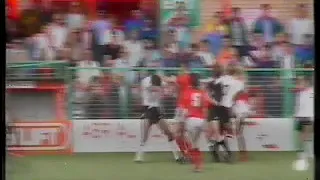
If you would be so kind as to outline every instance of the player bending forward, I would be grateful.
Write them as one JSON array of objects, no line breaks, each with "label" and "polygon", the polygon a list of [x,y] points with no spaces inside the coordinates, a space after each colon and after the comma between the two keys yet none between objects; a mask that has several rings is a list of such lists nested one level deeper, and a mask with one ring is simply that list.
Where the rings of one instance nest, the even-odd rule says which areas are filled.
[{"label": "player bending forward", "polygon": [[202,167],[203,161],[202,155],[199,149],[198,142],[201,134],[204,130],[204,127],[206,123],[206,117],[209,103],[216,104],[214,100],[210,98],[206,92],[200,89],[200,85],[198,77],[195,73],[190,76],[191,80],[191,87],[185,92],[184,99],[183,104],[182,102],[183,113],[186,120],[186,128],[192,143],[192,148],[190,152],[192,162],[195,166],[194,171],[197,172],[201,171]]},{"label": "player bending forward", "polygon": [[164,133],[168,138],[169,143],[172,149],[173,154],[176,161],[180,161],[180,157],[178,152],[178,147],[175,143],[173,133],[171,132],[167,123],[162,117],[161,113],[160,104],[162,93],[162,81],[158,75],[153,75],[147,77],[142,80],[141,85],[142,93],[142,97],[144,109],[144,117],[147,119],[142,121],[141,134],[142,132],[141,142],[140,146],[136,154],[135,161],[138,162],[142,162],[143,160],[144,149],[148,138],[150,129],[153,124],[157,124]]},{"label": "player bending forward", "polygon": [[295,161],[297,170],[303,170],[308,168],[308,152],[310,157],[312,157],[311,151],[312,141],[312,128],[314,113],[314,90],[312,85],[311,80],[304,78],[298,80],[298,92],[297,94],[298,96],[296,100],[296,111],[295,115],[297,124],[297,130],[299,131],[300,141],[300,146],[298,150],[298,159],[296,162]]},{"label": "player bending forward", "polygon": [[243,92],[244,88],[244,82],[238,78],[242,75],[241,70],[238,66],[234,65],[228,65],[226,74],[221,76],[213,82],[221,88],[221,98],[218,102],[218,106],[214,107],[217,113],[217,118],[219,122],[220,126],[218,132],[220,132],[219,137],[217,137],[216,142],[214,146],[214,150],[215,150],[214,154],[218,154],[219,146],[223,147],[228,154],[224,157],[228,162],[232,162],[232,154],[229,147],[227,139],[229,137],[233,137],[229,134],[232,134],[232,126],[231,122],[232,112],[232,108],[235,103],[235,101],[239,94]]}]

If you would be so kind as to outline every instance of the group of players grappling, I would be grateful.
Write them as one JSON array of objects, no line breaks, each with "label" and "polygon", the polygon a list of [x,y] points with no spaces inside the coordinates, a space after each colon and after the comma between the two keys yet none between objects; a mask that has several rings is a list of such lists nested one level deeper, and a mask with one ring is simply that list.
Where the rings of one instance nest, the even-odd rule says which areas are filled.
[{"label": "group of players grappling", "polygon": [[[203,158],[198,145],[201,134],[205,132],[205,136],[207,139],[210,151],[215,161],[220,161],[219,147],[223,147],[225,154],[223,157],[226,162],[233,162],[233,156],[229,148],[227,139],[237,135],[241,160],[246,160],[245,145],[242,131],[243,129],[243,120],[248,116],[249,110],[247,94],[245,92],[245,81],[242,69],[235,65],[230,65],[225,69],[219,66],[213,67],[213,74],[212,78],[200,80],[199,75],[191,72],[184,63],[182,66],[182,73],[176,77],[172,76],[168,77],[153,74],[143,79],[141,83],[142,101],[144,108],[144,112],[142,116],[142,136],[141,143],[135,157],[135,161],[142,162],[145,147],[151,126],[157,124],[167,137],[173,153],[175,160],[181,163],[191,161],[194,165],[194,171],[198,172],[202,170],[203,162]],[[176,113],[174,118],[177,124],[176,129],[172,131],[162,116],[161,103],[161,99],[163,91],[163,85],[167,83],[175,83],[178,89],[178,96]],[[236,133],[231,127],[231,119],[234,116],[236,120]],[[201,83],[205,83],[207,88],[201,88]]]}]

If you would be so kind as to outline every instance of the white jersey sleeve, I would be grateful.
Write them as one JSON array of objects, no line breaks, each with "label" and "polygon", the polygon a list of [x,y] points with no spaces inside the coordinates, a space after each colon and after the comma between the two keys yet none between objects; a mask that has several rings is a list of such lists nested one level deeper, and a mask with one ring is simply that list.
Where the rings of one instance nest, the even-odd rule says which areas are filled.
[{"label": "white jersey sleeve", "polygon": [[[151,76],[147,76],[149,77],[144,78],[141,83],[142,95],[142,102],[143,106],[154,107],[158,107],[160,106],[161,96],[161,87],[159,88],[153,88],[151,82]],[[162,84],[163,86],[163,83]]]},{"label": "white jersey sleeve", "polygon": [[234,101],[234,97],[240,92],[244,90],[244,82],[236,79],[234,77],[227,75],[220,78],[216,81],[216,83],[220,83],[222,87],[222,98],[220,104],[222,106],[229,108],[233,106],[235,102]]}]

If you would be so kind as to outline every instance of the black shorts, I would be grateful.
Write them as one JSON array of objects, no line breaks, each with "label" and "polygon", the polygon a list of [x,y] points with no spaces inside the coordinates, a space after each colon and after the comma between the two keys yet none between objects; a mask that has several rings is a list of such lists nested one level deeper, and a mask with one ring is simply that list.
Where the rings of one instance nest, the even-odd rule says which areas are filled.
[{"label": "black shorts", "polygon": [[207,120],[209,122],[213,121],[217,121],[218,119],[218,109],[215,105],[215,107],[211,107],[208,109],[208,113]]},{"label": "black shorts", "polygon": [[229,123],[231,118],[232,118],[231,112],[232,112],[230,108],[225,107],[221,106],[216,107],[218,108],[217,110],[218,114],[217,112],[218,116],[218,119],[221,124]]},{"label": "black shorts", "polygon": [[311,118],[305,117],[296,117],[296,130],[298,131],[302,131],[304,125],[305,126],[312,125],[312,121]]},{"label": "black shorts", "polygon": [[162,115],[159,107],[152,107],[150,108],[146,106],[144,107],[145,109],[145,118],[152,124],[156,124],[162,119]]}]

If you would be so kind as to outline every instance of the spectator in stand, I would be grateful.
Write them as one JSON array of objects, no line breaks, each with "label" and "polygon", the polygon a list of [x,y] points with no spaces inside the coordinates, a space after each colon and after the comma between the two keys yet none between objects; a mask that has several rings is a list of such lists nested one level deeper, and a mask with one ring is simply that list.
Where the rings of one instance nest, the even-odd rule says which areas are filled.
[{"label": "spectator in stand", "polygon": [[169,43],[168,45],[167,43],[164,47],[163,51],[162,62],[162,66],[167,68],[174,67],[178,67],[179,64],[176,58],[176,53],[174,53],[170,47]]},{"label": "spectator in stand", "polygon": [[120,104],[126,104],[128,99],[127,94],[128,96],[128,88],[126,87],[130,87],[132,86],[134,82],[136,77],[134,72],[131,70],[129,69],[132,67],[130,61],[129,53],[127,49],[125,48],[121,48],[119,53],[120,55],[120,57],[119,58],[114,61],[116,61],[113,67],[113,72],[112,72],[116,82],[119,84],[119,90],[118,92],[120,97],[119,98]]},{"label": "spectator in stand", "polygon": [[17,35],[18,31],[16,21],[10,17],[9,16],[9,7],[6,2],[5,16],[6,15],[5,19],[6,35],[6,43],[8,43],[12,41]]},{"label": "spectator in stand", "polygon": [[113,61],[119,58],[119,54],[121,47],[120,43],[117,40],[117,36],[115,33],[111,35],[111,37],[110,42],[106,45],[105,54],[106,55],[111,57],[109,58]]},{"label": "spectator in stand", "polygon": [[69,13],[67,14],[66,21],[67,27],[69,32],[73,32],[71,31],[81,29],[84,27],[85,18],[82,12],[82,10],[79,2],[71,2],[70,5],[69,9]]},{"label": "spectator in stand", "polygon": [[236,49],[237,49],[238,53],[240,56],[242,58],[246,56],[248,56],[248,33],[246,25],[244,20],[241,16],[241,9],[239,8],[233,8],[233,15],[230,21],[229,22],[229,26],[230,34],[232,42],[232,46]]},{"label": "spectator in stand", "polygon": [[191,45],[191,49],[190,53],[188,57],[189,57],[189,62],[190,62],[189,64],[190,68],[203,68],[205,67],[205,63],[201,57],[199,55],[200,50],[199,45],[194,43],[194,44]]},{"label": "spectator in stand", "polygon": [[256,68],[274,68],[275,66],[275,62],[272,58],[272,49],[270,45],[268,44],[264,46],[263,47],[260,52],[260,53],[257,57],[258,60],[254,63],[256,63]]},{"label": "spectator in stand", "polygon": [[260,6],[263,13],[262,12],[262,16],[255,20],[253,27],[253,32],[255,33],[262,34],[264,38],[264,42],[272,45],[275,40],[275,39],[278,34],[283,33],[284,29],[283,25],[281,24],[279,20],[274,17],[272,17],[271,12],[271,6],[268,4],[263,4]]},{"label": "spectator in stand", "polygon": [[[107,118],[118,118],[120,106],[119,103],[119,95],[118,93],[119,85],[115,80],[113,77],[112,73],[108,70],[104,70],[100,81],[103,89],[104,94],[102,95],[104,96],[106,101],[105,104],[106,104],[105,108],[105,113]],[[105,65],[105,67],[111,67],[113,66]]]},{"label": "spectator in stand", "polygon": [[78,62],[79,61],[77,61],[73,59],[72,58],[72,52],[70,48],[62,48],[64,49],[60,49],[57,54],[56,60],[61,61],[65,61],[69,63],[69,65],[67,66],[72,67],[76,67]]},{"label": "spectator in stand", "polygon": [[237,50],[232,47],[231,41],[229,36],[225,36],[223,40],[223,48],[217,57],[217,61],[216,61],[219,65],[223,67],[227,67],[228,65],[232,63],[239,62]]},{"label": "spectator in stand", "polygon": [[78,79],[78,86],[80,91],[85,92],[87,91],[90,81],[93,77],[98,76],[98,78],[101,74],[100,70],[98,69],[84,69],[87,68],[97,68],[101,65],[100,64],[92,59],[92,55],[91,51],[87,50],[88,51],[85,51],[82,57],[84,58],[82,59],[78,62],[77,67],[79,67],[76,72]]},{"label": "spectator in stand", "polygon": [[141,14],[140,10],[132,10],[131,14],[131,18],[126,21],[125,24],[125,33],[127,37],[130,37],[132,32],[135,31],[137,31],[139,39],[141,37],[140,35],[141,31],[145,26],[145,24],[142,13]]},{"label": "spectator in stand", "polygon": [[198,55],[201,59],[201,61],[205,63],[204,66],[207,67],[212,67],[216,62],[216,60],[214,56],[210,51],[210,45],[209,41],[205,40],[204,40],[200,42],[200,52],[199,50]]},{"label": "spectator in stand", "polygon": [[81,32],[80,30],[73,30],[69,35],[69,37],[67,45],[71,50],[72,54],[72,59],[76,60],[80,60],[82,57],[83,53],[85,50],[83,48],[83,44]]},{"label": "spectator in stand", "polygon": [[129,55],[128,59],[131,67],[139,66],[138,65],[143,58],[144,54],[144,46],[143,42],[139,40],[139,31],[132,31],[129,38],[124,44],[125,49],[126,49],[129,54],[127,55]]},{"label": "spectator in stand", "polygon": [[124,36],[124,32],[119,28],[116,25],[116,21],[110,14],[108,20],[110,24],[110,28],[105,31],[105,35],[104,38],[105,38],[104,42],[105,46],[108,46],[112,41],[113,43],[117,42],[117,44],[122,44],[125,38]]},{"label": "spectator in stand", "polygon": [[34,46],[33,55],[32,55],[34,60],[39,60],[43,61],[48,60],[52,60],[54,55],[54,53],[51,44],[51,34],[49,31],[49,26],[43,26],[40,33],[35,34],[33,40]]},{"label": "spectator in stand", "polygon": [[278,45],[273,47],[273,59],[275,62],[275,67],[284,69],[284,78],[288,78],[290,79],[294,77],[295,60],[293,47],[292,46],[288,41],[280,41]]},{"label": "spectator in stand", "polygon": [[91,119],[104,119],[106,116],[106,105],[107,99],[106,101],[106,96],[104,96],[103,86],[101,84],[100,77],[98,76],[92,76],[94,77],[90,78],[90,82],[88,88],[88,93],[86,93],[86,99],[87,97],[85,109],[86,118]]},{"label": "spectator in stand", "polygon": [[294,17],[290,22],[287,31],[289,33],[290,37],[290,42],[294,45],[296,46],[296,52],[299,47],[304,47],[305,45],[305,39],[306,35],[310,35],[314,34],[314,25],[313,21],[309,18],[308,17],[308,9],[306,4],[298,4],[296,8],[296,17]]},{"label": "spectator in stand", "polygon": [[91,49],[92,33],[92,29],[90,27],[89,23],[87,22],[86,26],[85,24],[82,30],[81,31],[81,36],[83,48],[81,49],[86,50],[87,50]]},{"label": "spectator in stand", "polygon": [[154,41],[148,40],[147,39],[145,46],[145,51],[143,59],[140,65],[142,67],[159,67],[160,65],[160,61],[161,57],[159,52],[156,48]]},{"label": "spectator in stand", "polygon": [[38,9],[40,10],[41,16],[41,24],[45,25],[51,23],[53,19],[53,15],[56,10],[55,9],[53,6],[53,5],[51,0],[42,0],[41,3],[38,4]]},{"label": "spectator in stand", "polygon": [[110,29],[110,24],[105,18],[105,13],[102,11],[100,11],[98,17],[99,18],[95,20],[92,25],[92,48],[91,48],[93,52],[94,61],[99,62],[97,63],[102,64],[104,59],[105,45],[105,35],[107,30]]},{"label": "spectator in stand", "polygon": [[228,29],[224,22],[221,12],[216,12],[212,20],[212,24],[209,24],[206,29],[207,33],[206,37],[204,39],[208,41],[210,44],[210,50],[213,54],[214,56],[218,56],[222,48],[223,40],[224,35],[227,35],[228,33]]},{"label": "spectator in stand", "polygon": [[190,20],[188,16],[188,11],[184,2],[181,2],[177,1],[176,4],[176,16],[172,18],[170,22],[169,23],[169,29],[174,30],[175,30],[176,34],[175,32],[177,43],[178,41],[179,48],[183,50],[189,48],[189,47],[191,43],[191,37]]},{"label": "spectator in stand", "polygon": [[68,31],[66,26],[65,25],[63,17],[61,14],[55,14],[53,18],[53,22],[50,26],[50,35],[49,42],[51,46],[52,50],[54,54],[54,57],[56,57],[56,53],[61,49],[65,47],[65,45],[68,35]]},{"label": "spectator in stand", "polygon": [[224,35],[228,34],[228,28],[225,24],[222,16],[222,12],[218,11],[219,12],[215,12],[214,16],[212,17],[211,21],[206,27],[206,33],[208,33],[209,34],[214,32],[220,34]]},{"label": "spectator in stand", "polygon": [[314,64],[315,56],[314,57],[315,53],[313,35],[305,35],[304,38],[305,41],[303,46],[296,47],[295,51],[296,63],[297,63],[299,67],[303,67],[306,65],[310,67],[311,65],[311,68]]},{"label": "spectator in stand", "polygon": [[177,32],[174,29],[170,30],[168,32],[168,40],[167,47],[164,48],[168,48],[166,49],[170,51],[170,52],[175,54],[179,52],[180,49],[178,43],[176,34]]},{"label": "spectator in stand", "polygon": [[18,32],[24,37],[28,37],[40,32],[42,23],[41,20],[41,12],[33,2],[29,2],[27,6],[25,8],[21,13],[20,25],[19,29],[22,31]]},{"label": "spectator in stand", "polygon": [[147,19],[146,21],[145,19],[145,26],[142,30],[141,35],[141,39],[146,40],[150,40],[156,42],[158,39],[159,34],[157,29],[156,28],[154,23],[151,19]]}]

